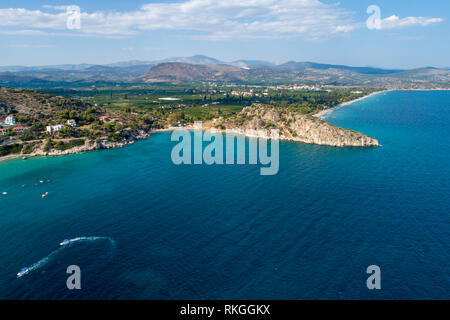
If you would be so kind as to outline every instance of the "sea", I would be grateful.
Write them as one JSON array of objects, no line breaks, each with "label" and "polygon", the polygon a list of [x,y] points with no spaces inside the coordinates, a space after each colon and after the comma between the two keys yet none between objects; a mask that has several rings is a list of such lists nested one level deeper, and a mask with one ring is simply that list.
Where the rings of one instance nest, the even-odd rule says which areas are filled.
[{"label": "sea", "polygon": [[[0,162],[0,299],[304,299],[450,299],[450,91],[392,91],[379,94],[343,107],[325,116],[325,120],[342,127],[362,132],[378,139],[382,146],[365,148],[341,148],[280,141],[279,152],[279,172],[275,175],[260,175],[261,165],[240,164],[228,165],[175,165],[171,159],[172,148],[179,142],[171,141],[171,132],[162,132],[124,148],[59,157],[16,159]],[[70,266],[78,266],[80,289],[68,290],[67,282],[73,280]],[[370,266],[378,266],[379,288],[369,289]],[[24,266],[29,268],[22,277],[15,276]],[[65,245],[59,245],[65,238],[71,240]]]}]

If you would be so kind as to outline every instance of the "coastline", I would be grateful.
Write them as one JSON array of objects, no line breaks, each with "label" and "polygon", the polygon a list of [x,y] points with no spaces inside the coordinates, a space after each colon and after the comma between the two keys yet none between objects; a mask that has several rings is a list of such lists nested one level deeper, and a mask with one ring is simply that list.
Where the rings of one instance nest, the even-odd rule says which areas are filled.
[{"label": "coastline", "polygon": [[[90,145],[85,145],[67,150],[63,151],[57,151],[27,154],[12,154],[0,157],[0,163],[4,161],[22,158],[49,157],[53,157],[77,154],[86,153],[92,151],[119,148],[129,145],[152,136],[152,134],[162,132],[167,132],[179,129],[194,130],[194,126],[193,124],[183,127],[171,127],[152,130],[146,133],[142,133],[133,139],[123,141],[115,142],[104,141]],[[449,91],[450,89],[440,88],[434,89],[391,89],[374,92],[365,96],[349,101],[340,104],[311,114],[314,117],[323,120],[324,116],[338,109],[343,107],[379,94],[394,91]],[[237,129],[231,129],[231,132],[243,135],[247,137],[255,137],[269,139],[273,138],[262,135],[248,132]],[[278,137],[277,140],[293,141],[307,143],[312,143],[285,137]],[[203,129],[203,131],[213,131],[226,132],[226,130],[208,127]],[[207,124],[208,122],[203,123]]]},{"label": "coastline", "polygon": [[110,149],[121,148],[135,143],[136,141],[143,140],[152,136],[152,134],[162,132],[172,131],[181,128],[175,127],[170,127],[168,128],[158,129],[152,130],[147,133],[141,134],[134,139],[130,140],[115,142],[103,142],[97,143],[90,145],[85,145],[67,150],[63,151],[55,151],[44,153],[20,154],[12,154],[0,157],[0,163],[4,161],[22,158],[28,158],[26,159],[41,157],[56,157],[69,155],[86,153],[92,151],[105,150]]},{"label": "coastline", "polygon": [[400,89],[390,89],[374,92],[365,96],[349,101],[340,104],[314,113],[311,115],[322,120],[324,116],[335,111],[336,110],[345,106],[347,106],[356,102],[361,101],[370,97],[383,93],[395,91],[449,91],[450,89],[445,88],[425,89],[418,89],[414,88],[406,89],[402,89],[398,88]]},{"label": "coastline", "polygon": [[137,136],[132,139],[121,141],[115,142],[107,141],[103,141],[90,144],[86,142],[84,145],[70,149],[62,151],[56,151],[45,152],[41,150],[30,154],[22,154],[22,153],[6,155],[7,156],[0,157],[0,162],[10,160],[22,158],[28,159],[32,158],[43,157],[55,157],[78,154],[86,153],[92,151],[121,148],[133,144],[137,141],[145,139],[149,137],[154,133],[167,130],[165,129],[156,129],[158,130],[151,131],[147,133],[142,132]]},{"label": "coastline", "polygon": [[389,90],[385,90],[374,92],[365,96],[349,101],[340,104],[317,112],[312,114],[312,116],[321,119],[326,115],[335,111],[336,110],[345,106],[347,106],[356,102],[364,100],[370,97],[372,97],[382,93],[384,93],[392,91],[396,91],[398,90],[391,89]]}]

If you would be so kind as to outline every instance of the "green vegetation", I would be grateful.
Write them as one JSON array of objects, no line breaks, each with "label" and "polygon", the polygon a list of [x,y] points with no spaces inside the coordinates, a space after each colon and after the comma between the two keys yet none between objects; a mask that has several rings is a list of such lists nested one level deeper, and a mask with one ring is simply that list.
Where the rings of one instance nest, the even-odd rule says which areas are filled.
[{"label": "green vegetation", "polygon": [[85,139],[76,139],[70,140],[66,142],[59,140],[55,141],[51,139],[48,138],[44,147],[44,151],[49,151],[53,149],[55,149],[61,151],[72,149],[72,148],[84,145],[85,143]]},{"label": "green vegetation", "polygon": [[25,145],[24,146],[22,150],[22,153],[25,154],[31,154],[33,151],[35,144],[33,143]]},{"label": "green vegetation", "polygon": [[[205,121],[220,117],[228,118],[240,112],[243,107],[258,103],[285,107],[292,111],[307,114],[351,100],[364,96],[374,91],[373,89],[331,89],[323,90],[299,89],[295,86],[236,86],[198,83],[177,85],[165,84],[147,84],[128,86],[122,84],[111,87],[94,87],[48,90],[46,92],[63,95],[68,97],[80,99],[85,102],[103,109],[130,115],[146,116],[151,118],[151,124],[155,127],[161,126],[167,119],[170,124],[185,123],[191,123],[195,121]],[[174,101],[160,99],[168,97],[179,99]],[[73,114],[71,118],[77,118]]]},{"label": "green vegetation", "polygon": [[[116,142],[133,140],[141,131],[148,132],[154,129],[166,128],[170,126],[185,126],[197,121],[221,120],[216,124],[220,128],[227,119],[234,119],[237,124],[246,120],[237,116],[244,107],[258,104],[279,107],[285,110],[303,114],[310,114],[371,93],[375,89],[347,88],[321,88],[290,85],[271,86],[239,85],[223,85],[216,83],[191,83],[189,84],[157,84],[113,85],[98,87],[91,85],[86,87],[62,88],[46,88],[44,93],[31,90],[2,88],[0,92],[0,104],[6,107],[6,114],[14,114],[19,126],[27,127],[24,132],[14,133],[10,131],[0,138],[0,142],[9,145],[1,147],[4,154],[17,153],[31,154],[37,145],[44,144],[43,150],[47,152],[54,150],[64,151],[85,144],[86,140],[90,144],[106,140]],[[65,125],[62,129],[48,133],[46,126]],[[74,128],[66,124],[71,118],[78,124]],[[274,127],[273,123],[265,123],[264,127],[268,129]]]},{"label": "green vegetation", "polygon": [[5,156],[7,155],[20,153],[24,145],[20,144],[15,143],[17,144],[12,144],[0,146],[0,156]]}]

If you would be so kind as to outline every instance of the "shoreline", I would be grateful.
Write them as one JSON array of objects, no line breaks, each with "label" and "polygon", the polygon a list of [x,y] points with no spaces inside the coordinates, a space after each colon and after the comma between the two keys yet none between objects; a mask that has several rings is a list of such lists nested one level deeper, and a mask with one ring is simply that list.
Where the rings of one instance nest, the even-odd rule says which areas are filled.
[{"label": "shoreline", "polygon": [[379,95],[379,94],[393,91],[397,91],[398,90],[391,89],[389,90],[384,90],[371,93],[362,97],[339,104],[323,110],[321,110],[312,114],[312,116],[320,119],[323,120],[323,117],[328,114],[333,112],[338,109],[342,108],[342,107],[350,105],[356,102],[361,101],[374,96]]},{"label": "shoreline", "polygon": [[[85,153],[93,151],[112,149],[124,147],[133,144],[137,141],[146,139],[152,136],[153,133],[167,132],[179,129],[193,130],[195,129],[193,125],[189,125],[184,127],[171,127],[151,130],[144,135],[139,136],[136,139],[112,143],[107,143],[107,145],[97,146],[85,148],[78,148],[78,150],[71,149],[61,152],[53,152],[46,154],[32,154],[28,155],[24,154],[12,154],[0,157],[0,163],[4,161],[22,158],[31,159],[29,158],[46,157],[55,157]],[[391,89],[374,92],[362,97],[349,101],[340,104],[311,114],[314,117],[323,120],[324,116],[335,111],[336,110],[343,107],[379,94],[394,91],[449,91],[450,89],[438,88],[436,89]],[[247,137],[254,137],[265,138],[258,135],[254,136],[238,130],[232,129],[233,133],[242,134]],[[214,128],[204,128],[203,131],[214,131],[225,132],[225,130]],[[279,140],[296,141],[289,139],[282,139],[278,138]],[[269,137],[264,137],[269,139]]]},{"label": "shoreline", "polygon": [[450,89],[443,88],[429,89],[416,89],[410,88],[412,89],[390,89],[374,92],[365,96],[349,101],[341,103],[341,104],[333,106],[327,109],[321,110],[312,114],[311,115],[322,120],[324,116],[335,111],[336,110],[345,106],[347,106],[359,101],[361,101],[368,98],[379,94],[384,93],[395,91],[449,91]]},{"label": "shoreline", "polygon": [[92,146],[92,147],[73,150],[78,148],[77,147],[68,150],[55,152],[51,152],[47,154],[12,154],[0,157],[0,163],[4,161],[23,158],[30,159],[35,158],[58,157],[70,155],[80,154],[87,153],[93,151],[98,151],[111,149],[115,149],[125,147],[134,144],[135,142],[149,138],[154,134],[164,132],[169,132],[174,130],[181,129],[193,130],[195,128],[192,126],[187,126],[185,127],[172,127],[152,130],[148,132],[146,136],[143,136],[133,140],[111,143],[107,146],[99,147]]},{"label": "shoreline", "polygon": [[133,139],[115,142],[111,142],[107,141],[97,142],[90,145],[86,143],[84,145],[70,149],[62,151],[57,151],[43,152],[27,154],[12,154],[0,157],[0,162],[10,160],[17,159],[21,158],[25,160],[33,158],[50,157],[56,157],[79,154],[87,153],[93,151],[98,151],[102,150],[115,149],[125,147],[133,144],[138,141],[143,140],[150,137],[154,133],[165,131],[168,129],[157,129],[146,133],[142,133]]}]

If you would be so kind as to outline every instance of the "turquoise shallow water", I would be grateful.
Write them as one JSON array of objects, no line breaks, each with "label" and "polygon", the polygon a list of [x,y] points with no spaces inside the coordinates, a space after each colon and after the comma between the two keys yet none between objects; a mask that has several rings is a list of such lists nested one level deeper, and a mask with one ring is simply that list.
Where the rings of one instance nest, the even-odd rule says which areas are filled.
[{"label": "turquoise shallow water", "polygon": [[[259,176],[260,165],[175,166],[169,158],[174,143],[170,141],[170,133],[161,133],[126,148],[55,158],[41,158],[0,162],[0,191],[9,193],[0,197],[0,298],[5,299],[357,299],[427,298],[449,299],[450,212],[450,92],[400,92],[383,93],[332,112],[326,120],[338,125],[360,131],[380,139],[381,148],[336,148],[285,142],[280,143],[280,172],[274,176]],[[82,271],[82,290],[66,290],[66,267],[72,264],[79,265]],[[366,268],[373,264],[380,266],[382,290],[372,291],[366,288]],[[61,250],[58,245],[64,238],[88,237]],[[34,266],[30,273],[19,279],[14,275],[24,266]],[[44,192],[49,192],[48,198],[40,199]]]}]

